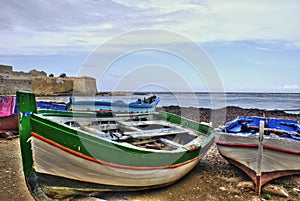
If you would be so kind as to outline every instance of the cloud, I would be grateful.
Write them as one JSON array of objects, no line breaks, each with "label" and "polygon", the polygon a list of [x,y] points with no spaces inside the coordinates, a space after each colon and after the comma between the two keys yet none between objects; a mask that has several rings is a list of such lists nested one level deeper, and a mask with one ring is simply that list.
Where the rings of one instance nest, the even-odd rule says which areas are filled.
[{"label": "cloud", "polygon": [[291,84],[293,85],[285,85],[281,88],[288,90],[295,90],[300,89],[299,85],[295,84]]},{"label": "cloud", "polygon": [[247,1],[230,0],[226,1],[216,0],[208,1],[204,0],[198,1],[189,0],[181,1],[165,0],[137,1],[125,0],[103,1],[70,1],[62,1],[58,0],[48,1],[40,1],[30,0],[24,1],[13,0],[1,2],[0,25],[1,43],[0,54],[52,54],[76,51],[90,51],[105,41],[115,36],[129,31],[146,28],[166,29],[183,35],[198,43],[217,41],[259,40],[264,41],[285,41],[287,48],[300,48],[300,11],[300,4],[295,0],[259,1],[261,0]]}]

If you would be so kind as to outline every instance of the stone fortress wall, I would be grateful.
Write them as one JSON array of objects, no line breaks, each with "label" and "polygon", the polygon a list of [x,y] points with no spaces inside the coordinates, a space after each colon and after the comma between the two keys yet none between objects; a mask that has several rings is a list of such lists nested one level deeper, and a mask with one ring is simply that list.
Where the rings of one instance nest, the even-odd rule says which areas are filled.
[{"label": "stone fortress wall", "polygon": [[32,70],[27,73],[25,72],[17,72],[13,71],[13,67],[5,65],[0,65],[0,95],[15,95],[17,90],[25,90],[34,92],[37,95],[55,95],[75,93],[93,95],[97,93],[96,80],[90,77],[64,77],[66,78],[58,77],[47,77],[47,73],[42,71]]}]

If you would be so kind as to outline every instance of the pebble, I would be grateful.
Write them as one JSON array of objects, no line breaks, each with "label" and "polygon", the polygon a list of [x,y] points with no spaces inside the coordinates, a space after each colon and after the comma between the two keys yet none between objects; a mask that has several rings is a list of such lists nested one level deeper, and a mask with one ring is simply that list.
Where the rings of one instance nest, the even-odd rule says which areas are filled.
[{"label": "pebble", "polygon": [[228,190],[224,187],[220,187],[218,188],[222,191],[225,191]]},{"label": "pebble", "polygon": [[293,192],[294,190],[295,192],[300,193],[300,189],[298,188],[293,188]]},{"label": "pebble", "polygon": [[255,190],[254,183],[251,181],[242,181],[241,183],[240,181],[237,185],[237,189],[238,188],[242,190]]},{"label": "pebble", "polygon": [[287,191],[284,187],[279,186],[275,185],[267,184],[264,186],[263,185],[262,192],[271,194],[276,195],[283,197],[284,197],[288,198],[289,196],[288,192]]},{"label": "pebble", "polygon": [[226,177],[220,176],[221,179],[227,182],[234,183],[236,183],[241,182],[242,178],[240,177],[232,177],[228,178]]},{"label": "pebble", "polygon": [[79,197],[72,200],[75,201],[107,201],[105,200],[100,198],[90,197],[86,197],[82,196],[84,197]]}]

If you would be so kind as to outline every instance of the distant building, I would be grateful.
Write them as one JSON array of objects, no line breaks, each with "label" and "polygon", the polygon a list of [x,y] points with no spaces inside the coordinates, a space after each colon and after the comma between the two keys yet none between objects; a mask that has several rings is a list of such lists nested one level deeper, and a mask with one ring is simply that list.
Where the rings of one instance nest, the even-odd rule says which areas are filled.
[{"label": "distant building", "polygon": [[96,81],[94,78],[88,77],[80,77],[76,78],[72,77],[71,78],[51,77],[37,77],[32,79],[32,90],[35,94],[44,95],[70,94],[74,93],[77,94],[82,94],[95,95],[97,92]]},{"label": "distant building", "polygon": [[74,92],[84,94],[88,94],[92,95],[97,93],[96,80],[90,77],[81,77],[77,78],[73,77],[69,78],[55,77],[47,77],[47,73],[43,71],[38,71],[34,69],[28,72],[17,72],[13,71],[13,67],[6,65],[0,65],[0,95],[14,95],[17,90],[24,90],[33,91],[37,95],[55,95],[59,94],[72,93]]},{"label": "distant building", "polygon": [[12,66],[4,65],[0,65],[0,76],[3,76],[3,78],[8,79],[32,79],[34,77],[46,77],[47,75],[48,74],[43,71],[38,71],[34,69],[30,71],[27,73],[22,71],[18,72],[19,71],[13,71],[13,67]]}]

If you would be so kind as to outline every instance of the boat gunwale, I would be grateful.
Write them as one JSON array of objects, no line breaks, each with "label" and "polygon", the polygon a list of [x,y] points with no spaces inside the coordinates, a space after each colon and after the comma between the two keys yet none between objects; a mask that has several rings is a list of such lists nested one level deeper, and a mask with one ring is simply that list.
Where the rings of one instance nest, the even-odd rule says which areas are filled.
[{"label": "boat gunwale", "polygon": [[[92,141],[97,143],[98,140],[103,141],[107,143],[111,143],[115,145],[120,146],[127,149],[134,149],[138,151],[141,151],[145,153],[183,153],[190,150],[184,147],[192,145],[197,145],[197,149],[199,149],[206,144],[206,140],[200,140],[203,136],[207,139],[209,136],[215,134],[212,130],[210,134],[206,135],[204,133],[194,130],[193,131],[199,133],[198,137],[176,149],[170,150],[160,150],[144,148],[136,146],[126,142],[123,142],[115,141],[92,134],[86,131],[77,129],[72,127],[70,127],[62,123],[46,117],[48,116],[52,116],[50,112],[45,114],[33,114],[33,116],[32,120],[34,121],[38,121],[43,124],[47,124],[47,122],[45,122],[38,120],[38,118],[42,119],[45,121],[49,121],[54,124],[57,124],[63,127],[68,129],[68,131],[64,130],[63,131],[65,132],[76,137],[77,136],[86,140]],[[60,111],[58,116],[63,116]],[[79,117],[88,118],[85,116],[77,116]],[[62,129],[56,127],[55,129],[62,130]],[[110,116],[106,118],[110,119]],[[112,120],[115,117],[111,117]],[[66,116],[69,117],[74,117],[72,116]],[[197,123],[203,125],[203,124],[196,122]],[[169,123],[170,123],[169,121],[165,121]],[[76,132],[78,134],[73,134]],[[141,113],[139,116],[142,115]],[[173,124],[176,124],[174,123],[171,122]],[[201,142],[201,144],[198,143]],[[79,115],[81,114],[80,112]],[[39,117],[37,118],[34,117]]]}]

